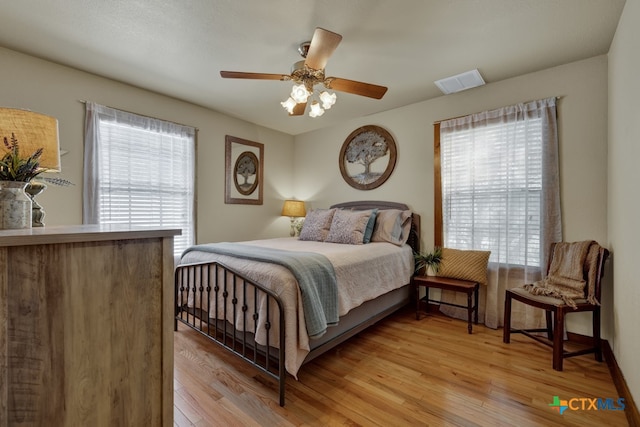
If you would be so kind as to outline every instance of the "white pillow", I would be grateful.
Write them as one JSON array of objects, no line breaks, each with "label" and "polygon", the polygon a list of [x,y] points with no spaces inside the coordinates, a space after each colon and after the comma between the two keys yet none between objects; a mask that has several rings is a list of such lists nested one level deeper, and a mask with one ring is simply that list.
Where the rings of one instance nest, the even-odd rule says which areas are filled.
[{"label": "white pillow", "polygon": [[383,209],[378,212],[376,219],[376,224],[371,239],[372,242],[388,242],[400,246],[404,244],[408,239],[411,226],[411,210]]}]

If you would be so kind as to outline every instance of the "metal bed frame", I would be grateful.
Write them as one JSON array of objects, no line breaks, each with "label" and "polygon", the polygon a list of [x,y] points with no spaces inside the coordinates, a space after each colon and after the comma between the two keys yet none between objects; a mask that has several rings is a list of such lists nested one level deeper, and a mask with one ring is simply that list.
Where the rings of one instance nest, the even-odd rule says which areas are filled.
[{"label": "metal bed frame", "polygon": [[[175,273],[175,310],[174,331],[178,329],[178,321],[183,323],[257,368],[278,382],[280,407],[285,405],[285,384],[287,374],[285,368],[285,331],[284,308],[281,300],[273,291],[218,262],[205,262],[177,266]],[[264,347],[255,342],[254,337],[258,331],[255,326],[253,331],[238,331],[226,320],[210,319],[208,314],[212,309],[215,314],[223,310],[223,319],[229,314],[235,319],[241,312],[244,326],[249,317],[255,321],[258,317],[258,302],[266,297],[266,342]],[[406,205],[393,202],[366,201],[341,203],[331,207],[358,209],[409,209]],[[419,251],[420,221],[419,215],[413,213],[411,231],[408,242],[414,251]],[[271,325],[269,321],[271,310],[277,310],[279,321],[279,347],[272,346],[269,332]],[[362,328],[355,328],[335,338],[336,345],[359,332]],[[324,343],[321,351],[325,351],[333,347],[330,343]],[[188,306],[189,297],[197,301],[193,308]],[[387,315],[399,308],[394,308],[383,314]],[[224,303],[218,303],[220,294]],[[212,298],[215,302],[212,308],[210,304]],[[232,313],[227,313],[230,306]],[[222,277],[222,283],[217,282]]]},{"label": "metal bed frame", "polygon": [[[244,277],[235,271],[217,262],[197,263],[178,266],[175,272],[175,294],[176,308],[174,324],[174,330],[177,331],[179,321],[190,327],[243,359],[278,381],[280,406],[284,406],[284,396],[286,373],[284,365],[284,344],[285,338],[284,309],[281,299],[272,291]],[[223,297],[223,318],[227,319],[228,309],[227,299],[231,297],[232,315],[236,319],[239,309],[242,313],[244,326],[249,316],[254,320],[253,324],[257,325],[258,313],[258,302],[266,295],[266,349],[261,349],[253,339],[257,331],[255,326],[253,332],[237,330],[225,320],[210,319],[208,313],[212,310],[216,313],[220,312],[219,294]],[[273,347],[270,341],[271,324],[268,320],[271,310],[276,310],[279,314],[279,348]],[[187,303],[190,297],[197,298],[199,308],[189,308]],[[253,293],[253,304],[246,299],[249,293]],[[215,296],[213,308],[210,304],[212,291]],[[217,283],[217,277],[223,277],[222,283]],[[278,351],[274,358],[274,349]]]}]

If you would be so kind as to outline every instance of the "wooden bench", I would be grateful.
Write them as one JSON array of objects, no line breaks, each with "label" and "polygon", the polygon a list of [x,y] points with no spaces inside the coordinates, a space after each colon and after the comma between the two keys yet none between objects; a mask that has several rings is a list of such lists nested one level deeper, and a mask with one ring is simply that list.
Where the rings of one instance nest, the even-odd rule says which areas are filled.
[{"label": "wooden bench", "polygon": [[[468,315],[468,333],[472,334],[472,313],[474,323],[478,325],[478,306],[479,284],[478,282],[469,281],[437,276],[414,276],[412,280],[415,289],[416,301],[416,320],[420,319],[420,301],[426,302],[426,312],[428,312],[430,302],[438,302],[436,303],[467,309]],[[429,298],[429,289],[432,288],[467,293],[467,305],[465,306],[459,304],[451,303],[435,300]],[[425,296],[420,299],[419,292],[420,287],[425,287]]]}]

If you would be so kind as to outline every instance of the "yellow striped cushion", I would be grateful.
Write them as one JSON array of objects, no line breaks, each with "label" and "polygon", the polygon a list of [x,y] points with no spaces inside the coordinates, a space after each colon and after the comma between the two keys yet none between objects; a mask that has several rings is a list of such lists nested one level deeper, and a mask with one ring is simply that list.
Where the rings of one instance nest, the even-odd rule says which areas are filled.
[{"label": "yellow striped cushion", "polygon": [[437,276],[447,277],[477,282],[486,286],[488,261],[491,251],[461,250],[446,248],[442,248],[442,259]]}]

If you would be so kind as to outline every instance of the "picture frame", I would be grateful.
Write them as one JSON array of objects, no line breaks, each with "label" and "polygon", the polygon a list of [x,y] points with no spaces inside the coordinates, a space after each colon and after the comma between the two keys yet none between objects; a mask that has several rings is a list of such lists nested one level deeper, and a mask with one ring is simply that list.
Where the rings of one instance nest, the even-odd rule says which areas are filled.
[{"label": "picture frame", "polygon": [[225,135],[225,204],[238,204],[263,205],[263,182],[264,148],[263,144],[228,135]]},{"label": "picture frame", "polygon": [[344,140],[339,156],[339,166],[343,179],[352,187],[361,190],[370,190],[381,186],[390,176],[394,169],[397,157],[397,149],[395,141],[391,134],[384,128],[374,125],[366,125],[355,130]]}]

